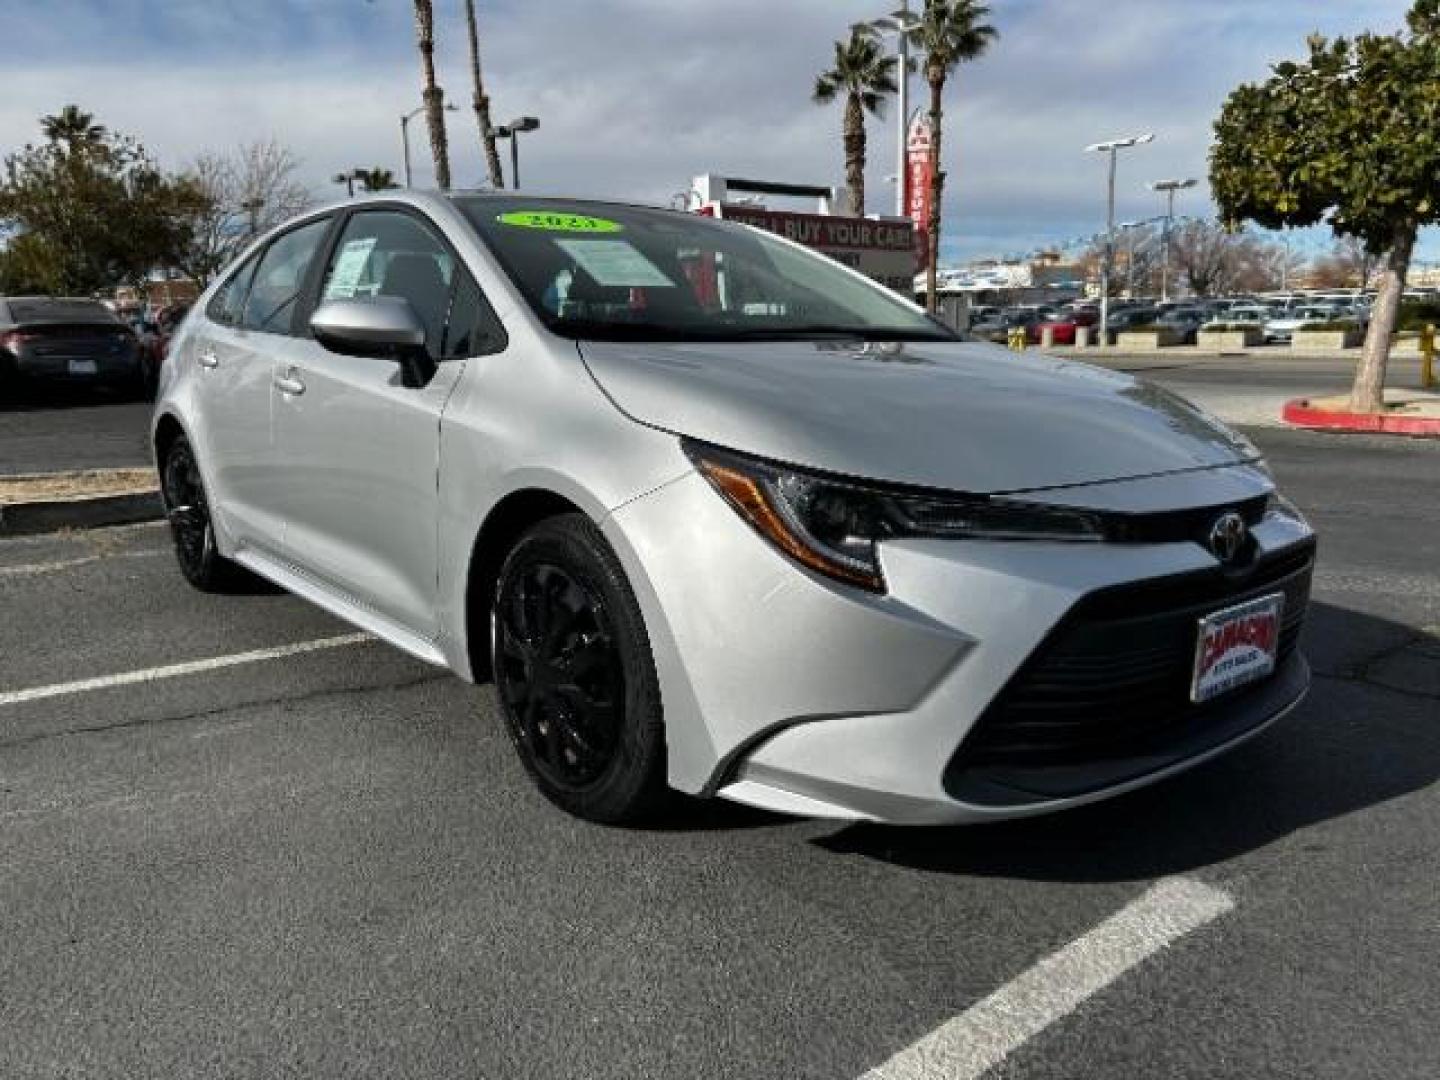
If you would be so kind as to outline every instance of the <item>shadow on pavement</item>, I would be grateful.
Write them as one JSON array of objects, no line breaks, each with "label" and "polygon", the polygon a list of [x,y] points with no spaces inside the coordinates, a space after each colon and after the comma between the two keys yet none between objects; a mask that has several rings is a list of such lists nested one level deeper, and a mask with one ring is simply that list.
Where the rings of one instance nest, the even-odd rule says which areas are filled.
[{"label": "shadow on pavement", "polygon": [[1371,682],[1370,670],[1417,639],[1417,632],[1400,624],[1316,602],[1312,607],[1304,646],[1317,675],[1307,701],[1257,740],[1178,777],[1095,806],[1024,821],[972,827],[909,829],[870,825],[849,826],[814,842],[828,850],[936,873],[1079,882],[1145,880],[1207,866],[1264,847],[1301,829],[1427,788],[1440,779],[1440,699]]}]

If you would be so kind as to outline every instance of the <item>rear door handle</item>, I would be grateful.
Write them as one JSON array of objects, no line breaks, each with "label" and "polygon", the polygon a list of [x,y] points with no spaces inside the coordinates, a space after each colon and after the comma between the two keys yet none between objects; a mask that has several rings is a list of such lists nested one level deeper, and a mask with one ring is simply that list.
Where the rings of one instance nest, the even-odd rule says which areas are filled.
[{"label": "rear door handle", "polygon": [[203,351],[197,355],[196,359],[198,364],[203,368],[212,369],[218,367],[219,359],[217,355],[212,351]]},{"label": "rear door handle", "polygon": [[297,378],[293,370],[275,378],[274,385],[284,393],[288,395],[297,396],[303,394],[306,389],[304,382]]}]

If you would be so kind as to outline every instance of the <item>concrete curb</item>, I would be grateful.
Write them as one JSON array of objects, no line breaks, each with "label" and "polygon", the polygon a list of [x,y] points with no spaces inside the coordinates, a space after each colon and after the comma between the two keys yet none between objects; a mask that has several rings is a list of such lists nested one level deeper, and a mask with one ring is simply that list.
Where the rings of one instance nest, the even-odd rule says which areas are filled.
[{"label": "concrete curb", "polygon": [[18,503],[0,505],[0,537],[27,535],[67,529],[84,529],[161,520],[164,514],[158,490],[139,493]]},{"label": "concrete curb", "polygon": [[1440,438],[1440,417],[1411,417],[1382,414],[1364,414],[1322,410],[1311,407],[1309,399],[1295,399],[1286,403],[1282,410],[1282,420],[1293,426],[1311,429],[1353,433],[1388,434],[1421,437]]}]

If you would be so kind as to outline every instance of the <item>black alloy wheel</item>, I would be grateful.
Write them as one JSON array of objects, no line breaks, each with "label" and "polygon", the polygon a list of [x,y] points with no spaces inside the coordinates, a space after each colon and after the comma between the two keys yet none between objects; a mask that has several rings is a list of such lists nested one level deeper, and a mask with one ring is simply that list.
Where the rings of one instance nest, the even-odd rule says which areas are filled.
[{"label": "black alloy wheel", "polygon": [[664,744],[657,681],[639,608],[613,552],[589,519],[569,515],[544,521],[524,536],[502,567],[492,612],[492,661],[496,685],[509,733],[528,772],[548,799],[575,815],[609,824],[636,820],[654,808],[663,789]]},{"label": "black alloy wheel", "polygon": [[182,436],[175,439],[166,453],[161,471],[162,493],[180,568],[187,581],[197,589],[207,592],[228,592],[244,574],[239,567],[220,555],[216,547],[208,502],[194,452],[187,439]]}]

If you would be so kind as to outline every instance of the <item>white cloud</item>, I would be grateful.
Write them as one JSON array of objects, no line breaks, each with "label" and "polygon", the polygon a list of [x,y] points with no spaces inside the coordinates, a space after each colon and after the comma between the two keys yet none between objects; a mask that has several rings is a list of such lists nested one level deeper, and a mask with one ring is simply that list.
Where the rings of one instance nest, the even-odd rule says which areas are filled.
[{"label": "white cloud", "polygon": [[[1301,49],[1305,32],[1397,26],[1408,4],[1394,0],[993,0],[1004,36],[989,57],[961,71],[947,103],[947,221],[963,247],[1018,250],[1096,229],[1103,216],[1103,163],[1080,148],[1098,139],[1135,130],[1157,130],[1156,144],[1126,156],[1119,214],[1133,219],[1159,211],[1143,181],[1173,175],[1204,176],[1210,124],[1225,95],[1240,80],[1264,77],[1267,63]],[[486,67],[499,122],[523,112],[539,115],[544,126],[522,142],[522,177],[535,189],[664,201],[704,170],[838,184],[842,175],[839,107],[816,108],[808,100],[813,78],[847,24],[889,6],[860,0],[731,0],[724,5],[676,0],[534,0],[481,5]],[[36,136],[35,118],[73,100],[96,112],[104,123],[137,135],[170,165],[248,139],[275,135],[306,160],[307,178],[321,191],[342,167],[380,165],[400,171],[399,114],[419,102],[418,72],[406,2],[259,0],[243,7],[180,0],[158,5],[125,0],[96,7],[90,19],[116,18],[117,47],[69,59],[62,16],[76,17],[79,0],[9,18],[36,20],[30,51],[6,56],[6,93],[0,100],[0,149]],[[483,173],[469,94],[464,38],[455,0],[440,4],[440,64],[447,99],[462,108],[448,117],[457,182],[475,183]],[[889,206],[892,124],[871,122],[871,208]],[[430,182],[424,125],[411,126],[419,180]],[[146,46],[130,19],[163,20],[163,37]],[[1204,193],[1191,197],[1192,213],[1204,208]]]}]

